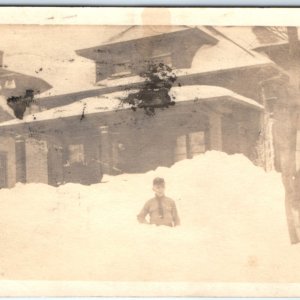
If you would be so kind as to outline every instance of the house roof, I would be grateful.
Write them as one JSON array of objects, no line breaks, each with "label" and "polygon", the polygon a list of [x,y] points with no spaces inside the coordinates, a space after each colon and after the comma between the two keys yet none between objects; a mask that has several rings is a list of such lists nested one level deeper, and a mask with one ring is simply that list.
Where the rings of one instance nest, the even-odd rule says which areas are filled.
[{"label": "house roof", "polygon": [[[26,90],[30,89],[34,91],[34,93],[39,93],[44,92],[53,87],[42,79],[36,77],[23,74],[8,70],[9,69],[0,68],[0,94],[7,97],[14,96],[20,96],[25,94]],[[6,85],[6,82],[11,83],[8,85]]]},{"label": "house roof", "polygon": [[[202,26],[198,28],[215,38],[219,42],[214,44],[206,44],[199,48],[193,58],[191,68],[181,69],[174,69],[174,73],[178,76],[188,76],[202,73],[217,72],[221,72],[228,70],[238,69],[259,66],[263,67],[269,65],[275,66],[274,62],[266,56],[246,48],[230,38],[228,38],[219,31],[212,28],[212,30]],[[143,81],[144,79],[139,76],[135,75],[133,76],[113,79],[109,78],[100,81],[96,83],[98,86],[111,87],[121,85],[127,85]]]},{"label": "house roof", "polygon": [[231,39],[248,49],[256,49],[262,47],[278,45],[285,44],[288,42],[288,37],[286,32],[285,27],[259,26],[247,26],[243,27],[239,26],[224,26],[217,29]]},{"label": "house roof", "polygon": [[122,42],[130,41],[143,38],[159,35],[168,33],[181,31],[193,28],[189,26],[178,26],[162,25],[164,26],[158,25],[153,25],[155,26],[147,25],[142,26],[132,25],[134,26],[130,26],[123,31],[117,35],[113,36],[103,43],[100,45],[109,45]]},{"label": "house roof", "polygon": [[[206,44],[199,48],[193,58],[191,68],[181,69],[175,69],[174,72],[179,78],[183,78],[191,76],[205,76],[213,73],[217,73],[258,67],[263,68],[269,66],[278,67],[269,58],[248,48],[246,44],[240,43],[240,40],[235,40],[235,35],[241,39],[244,38],[250,42],[251,38],[247,37],[246,32],[252,32],[250,27],[245,28],[240,26],[236,32],[236,27],[214,27],[200,26],[195,29],[199,30],[219,42],[212,44]],[[57,94],[51,90],[43,94],[37,95],[41,104],[49,108],[68,104],[88,97],[92,97],[99,93],[107,93],[106,88],[111,92],[114,90],[123,89],[127,86],[135,86],[142,83],[145,79],[137,75],[132,76],[117,78],[108,78],[97,82],[95,86],[90,87],[86,91],[82,87],[82,82],[78,89],[78,84],[74,84],[74,92],[73,90],[63,94]],[[117,43],[139,37],[137,33],[141,31],[145,26],[131,26],[105,43]],[[191,27],[183,26],[148,26],[148,36],[168,31],[174,32],[187,30]],[[233,35],[226,34],[232,30],[236,34]],[[73,80],[74,83],[78,80]]]},{"label": "house roof", "polygon": [[[16,119],[1,123],[0,127],[11,126],[27,123],[34,123],[49,120],[65,118],[69,117],[85,115],[129,109],[131,107],[127,104],[123,104],[119,101],[127,97],[129,93],[137,92],[137,90],[129,91],[131,92],[125,91],[112,93],[95,97],[86,98],[68,105],[58,107],[34,114],[28,115],[23,118],[23,120]],[[240,95],[228,89],[217,86],[192,85],[192,86],[173,87],[168,94],[175,99],[177,104],[187,102],[194,101],[198,103],[203,102],[214,103],[223,100],[227,101],[258,110],[262,110],[263,106],[253,100]]]},{"label": "house roof", "polygon": [[207,43],[211,43],[213,44],[217,42],[217,40],[205,31],[200,29],[201,28],[186,26],[138,26],[134,25],[136,26],[131,26],[117,35],[111,38],[105,42],[100,45],[93,47],[82,49],[74,51],[79,55],[92,60],[98,60],[98,51],[109,49],[113,47],[117,47],[126,43],[131,43],[145,40],[145,39],[149,38],[163,35],[179,33],[185,31],[189,31],[194,34],[202,37]]},{"label": "house roof", "polygon": [[11,71],[0,67],[0,120],[1,122],[15,118],[13,111],[7,104],[7,98],[13,96],[18,97],[26,94],[26,90],[32,89],[36,95],[38,92],[44,92],[52,87],[45,81],[39,78]]},{"label": "house roof", "polygon": [[243,68],[256,66],[263,65],[267,65],[274,64],[270,59],[258,53],[252,53],[252,55],[248,54],[234,45],[228,41],[224,40],[220,40],[220,42],[213,46],[209,45],[205,45],[198,50],[195,55],[193,59],[191,68],[183,70],[178,70],[178,74],[189,74],[202,73],[216,71],[220,72],[226,70]]},{"label": "house roof", "polygon": [[254,100],[243,96],[225,88],[217,86],[195,85],[189,85],[191,86],[173,87],[169,93],[176,99],[176,102],[180,102],[194,100],[201,102],[202,101],[218,101],[219,98],[227,97],[227,100],[233,103],[236,103],[240,105],[245,106],[258,110],[262,110],[263,106]]}]

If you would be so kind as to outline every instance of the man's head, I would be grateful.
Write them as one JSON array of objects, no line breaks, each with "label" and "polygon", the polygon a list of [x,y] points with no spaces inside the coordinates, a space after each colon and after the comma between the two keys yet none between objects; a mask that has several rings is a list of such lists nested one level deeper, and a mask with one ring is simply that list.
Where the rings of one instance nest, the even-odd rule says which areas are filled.
[{"label": "man's head", "polygon": [[165,192],[165,182],[163,178],[157,177],[155,179],[154,177],[153,184],[153,191],[154,191],[156,196],[159,197],[160,197],[164,196]]}]

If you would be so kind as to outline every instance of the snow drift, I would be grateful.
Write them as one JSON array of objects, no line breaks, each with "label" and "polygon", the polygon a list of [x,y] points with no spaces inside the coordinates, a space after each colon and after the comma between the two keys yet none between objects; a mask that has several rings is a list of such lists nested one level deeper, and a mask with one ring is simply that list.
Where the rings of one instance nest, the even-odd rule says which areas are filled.
[{"label": "snow drift", "polygon": [[[279,173],[266,173],[241,155],[228,155],[224,153],[212,151],[188,160],[180,161],[170,168],[162,168],[143,174],[125,174],[113,177],[105,176],[102,183],[90,186],[84,186],[77,184],[68,184],[56,188],[41,184],[18,185],[10,190],[6,189],[0,190],[0,237],[1,241],[0,256],[0,275],[2,279],[99,280],[205,281],[291,281],[300,279],[300,261],[297,246],[291,246],[289,242],[284,207],[284,191]],[[135,218],[145,201],[152,197],[151,184],[154,176],[163,176],[167,184],[167,195],[176,201],[182,225],[176,228],[160,227],[153,225],[138,224]]]}]

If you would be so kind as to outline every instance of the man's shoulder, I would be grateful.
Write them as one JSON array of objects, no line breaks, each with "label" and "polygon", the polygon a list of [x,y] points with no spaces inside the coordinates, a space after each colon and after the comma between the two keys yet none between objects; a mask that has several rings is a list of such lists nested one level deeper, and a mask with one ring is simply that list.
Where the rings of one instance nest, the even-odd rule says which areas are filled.
[{"label": "man's shoulder", "polygon": [[[171,204],[175,204],[175,201],[169,197],[166,196],[162,199],[165,199],[163,200]],[[147,201],[146,200],[146,204],[151,204],[157,201],[157,198],[155,197],[153,197]]]},{"label": "man's shoulder", "polygon": [[165,201],[169,202],[171,204],[175,204],[175,201],[171,198],[166,196],[165,199]]},{"label": "man's shoulder", "polygon": [[154,202],[155,202],[156,198],[154,197],[150,198],[150,199],[146,201],[146,204],[150,204]]}]

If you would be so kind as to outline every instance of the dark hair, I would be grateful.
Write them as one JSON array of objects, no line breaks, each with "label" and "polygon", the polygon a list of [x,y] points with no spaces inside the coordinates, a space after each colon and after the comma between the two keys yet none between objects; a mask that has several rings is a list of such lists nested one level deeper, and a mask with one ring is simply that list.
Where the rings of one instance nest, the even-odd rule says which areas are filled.
[{"label": "dark hair", "polygon": [[156,177],[155,179],[154,177],[153,184],[153,185],[157,185],[164,186],[165,185],[165,181],[164,178]]}]

